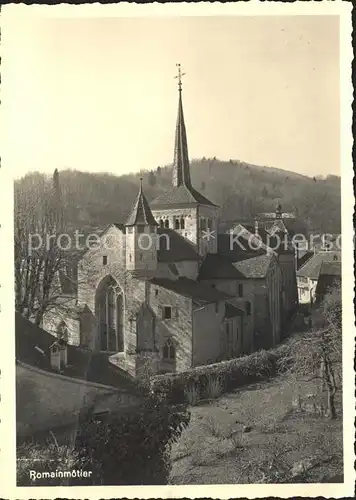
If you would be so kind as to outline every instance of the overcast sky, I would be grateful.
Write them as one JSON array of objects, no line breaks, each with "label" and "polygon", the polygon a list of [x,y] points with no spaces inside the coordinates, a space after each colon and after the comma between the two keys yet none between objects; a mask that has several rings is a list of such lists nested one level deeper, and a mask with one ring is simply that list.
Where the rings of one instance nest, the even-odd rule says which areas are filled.
[{"label": "overcast sky", "polygon": [[119,174],[153,168],[172,162],[177,103],[176,63],[180,62],[186,74],[183,83],[183,97],[190,158],[218,156],[222,160],[237,159],[256,164],[274,166],[310,175],[339,173],[339,25],[337,16],[214,17],[45,19],[32,17],[27,19],[19,18],[3,36],[3,115],[6,125],[6,160],[16,177],[34,169],[46,172],[66,168]]}]

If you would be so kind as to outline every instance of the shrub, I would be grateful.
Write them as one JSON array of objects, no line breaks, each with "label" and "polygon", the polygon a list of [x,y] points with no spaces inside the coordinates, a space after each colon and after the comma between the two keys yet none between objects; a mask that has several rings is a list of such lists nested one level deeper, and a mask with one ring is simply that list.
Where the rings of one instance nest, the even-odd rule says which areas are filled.
[{"label": "shrub", "polygon": [[188,385],[184,392],[185,392],[185,398],[189,405],[194,406],[198,403],[199,399],[199,388],[197,384],[192,383]]},{"label": "shrub", "polygon": [[210,399],[215,399],[219,397],[223,392],[223,385],[220,377],[215,377],[211,375],[210,374],[207,378],[205,390],[206,397]]},{"label": "shrub", "polygon": [[93,415],[89,415],[80,424],[75,446],[81,458],[89,460],[95,467],[97,471],[97,477],[101,484],[110,485],[159,484],[167,484],[171,466],[169,455],[171,444],[178,439],[182,431],[189,424],[190,416],[185,405],[177,406],[171,406],[166,401],[151,395],[144,403],[137,408],[123,413],[110,415],[106,422],[98,422]]},{"label": "shrub", "polygon": [[214,416],[210,415],[208,415],[203,421],[201,425],[207,429],[207,430],[212,436],[217,437],[224,437],[224,435],[221,427],[219,422],[218,421]]}]

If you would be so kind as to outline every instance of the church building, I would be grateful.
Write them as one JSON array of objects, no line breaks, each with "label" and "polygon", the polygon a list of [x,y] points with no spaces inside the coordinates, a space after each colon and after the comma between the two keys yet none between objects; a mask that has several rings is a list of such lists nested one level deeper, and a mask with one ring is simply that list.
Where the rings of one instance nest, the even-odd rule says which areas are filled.
[{"label": "church building", "polygon": [[[68,341],[97,352],[105,352],[112,363],[135,376],[147,369],[153,374],[178,371],[235,357],[254,351],[254,320],[259,318],[254,308],[254,299],[259,283],[267,291],[263,280],[270,280],[276,297],[281,295],[278,261],[272,256],[256,254],[234,259],[218,251],[219,207],[196,190],[192,185],[182,98],[181,72],[178,64],[178,112],[175,138],[172,188],[149,203],[143,189],[142,182],[131,212],[125,223],[114,223],[108,226],[101,236],[99,245],[86,251],[78,264],[77,292],[75,296]],[[261,298],[270,319],[270,308],[273,313],[273,335],[266,334],[266,347],[279,342],[280,304],[273,312],[265,295]],[[56,319],[52,313],[44,316],[44,328],[56,329],[67,318]],[[268,320],[258,321],[268,330]]]}]

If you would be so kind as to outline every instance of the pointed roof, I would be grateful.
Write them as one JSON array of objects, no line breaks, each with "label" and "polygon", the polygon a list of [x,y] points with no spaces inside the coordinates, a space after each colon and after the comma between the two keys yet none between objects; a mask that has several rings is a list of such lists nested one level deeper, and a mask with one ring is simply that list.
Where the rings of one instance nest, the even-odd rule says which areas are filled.
[{"label": "pointed roof", "polygon": [[147,225],[153,225],[158,226],[158,225],[153,215],[148,202],[143,192],[142,183],[142,178],[139,192],[134,204],[133,208],[124,226]]},{"label": "pointed roof", "polygon": [[177,121],[176,126],[174,154],[172,188],[168,191],[157,197],[151,204],[156,207],[168,207],[174,205],[194,205],[199,204],[212,206],[216,206],[209,200],[192,187],[191,179],[186,130],[184,118],[182,99],[182,89],[180,65],[178,65],[178,88],[179,92]]},{"label": "pointed roof", "polygon": [[177,117],[175,140],[173,171],[173,186],[178,187],[184,184],[187,188],[191,187],[190,169],[188,151],[186,129],[185,125],[182,101],[182,92],[179,88],[178,112]]}]

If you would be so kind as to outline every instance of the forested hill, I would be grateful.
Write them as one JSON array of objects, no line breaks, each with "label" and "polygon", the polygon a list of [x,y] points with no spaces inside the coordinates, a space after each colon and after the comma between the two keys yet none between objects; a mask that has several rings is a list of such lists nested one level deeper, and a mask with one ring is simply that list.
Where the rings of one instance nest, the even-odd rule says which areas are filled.
[{"label": "forested hill", "polygon": [[[191,161],[192,182],[195,188],[221,207],[221,219],[226,220],[243,220],[250,219],[260,212],[270,212],[275,210],[276,204],[280,201],[284,212],[294,212],[298,218],[305,222],[310,231],[339,233],[341,224],[341,202],[340,177],[332,175],[322,178],[309,177],[275,168],[257,166],[234,160],[225,162],[217,159],[204,159]],[[119,176],[108,174],[86,173],[74,170],[64,170],[59,172],[62,201],[65,208],[65,218],[70,226],[79,229],[101,227],[113,222],[123,222],[129,212],[137,193],[141,176],[146,196],[150,200],[171,186],[171,166],[165,166],[149,171]],[[15,198],[30,194],[41,200],[42,192],[51,181],[50,177],[37,173],[28,174],[15,183]]]}]

